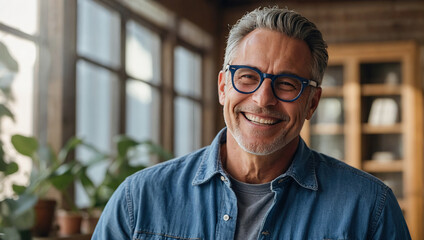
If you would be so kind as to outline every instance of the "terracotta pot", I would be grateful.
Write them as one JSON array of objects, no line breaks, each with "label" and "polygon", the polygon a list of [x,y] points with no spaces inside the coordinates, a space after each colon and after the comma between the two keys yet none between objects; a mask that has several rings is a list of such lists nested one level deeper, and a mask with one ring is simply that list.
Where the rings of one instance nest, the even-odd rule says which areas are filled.
[{"label": "terracotta pot", "polygon": [[79,234],[81,233],[81,229],[82,215],[78,213],[69,212],[62,210],[58,212],[57,217],[57,222],[59,226],[59,235],[66,236],[72,235]]},{"label": "terracotta pot", "polygon": [[34,205],[35,215],[35,224],[32,230],[34,236],[44,237],[49,235],[50,231],[51,231],[55,214],[56,200],[48,199],[39,199],[35,206]]}]

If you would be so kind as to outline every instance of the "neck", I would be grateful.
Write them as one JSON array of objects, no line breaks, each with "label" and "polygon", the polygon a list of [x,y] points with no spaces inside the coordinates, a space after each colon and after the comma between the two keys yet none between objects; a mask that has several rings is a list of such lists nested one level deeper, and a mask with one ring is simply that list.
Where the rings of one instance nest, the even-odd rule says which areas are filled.
[{"label": "neck", "polygon": [[240,148],[239,144],[230,136],[229,138],[230,132],[227,135],[227,143],[221,146],[221,158],[224,169],[235,179],[242,182],[254,184],[266,183],[271,181],[283,173],[287,171],[292,161],[299,142],[299,138],[298,136],[281,149],[271,154],[262,156],[249,153]]}]

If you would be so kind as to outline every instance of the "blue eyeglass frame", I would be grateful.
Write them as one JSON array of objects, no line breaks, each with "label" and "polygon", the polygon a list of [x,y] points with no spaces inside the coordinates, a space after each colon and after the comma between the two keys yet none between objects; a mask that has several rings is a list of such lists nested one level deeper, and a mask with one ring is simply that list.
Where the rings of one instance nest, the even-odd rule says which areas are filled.
[{"label": "blue eyeglass frame", "polygon": [[[235,90],[240,93],[245,94],[249,94],[253,93],[258,89],[259,89],[262,83],[264,82],[265,78],[267,78],[271,79],[271,86],[274,96],[281,101],[286,102],[291,102],[295,101],[300,97],[304,90],[307,86],[318,87],[319,87],[319,83],[318,82],[314,80],[310,80],[291,74],[280,74],[276,75],[272,74],[264,73],[258,69],[257,68],[245,65],[227,65],[225,69],[225,71],[229,70],[231,74],[232,82],[232,84]],[[274,81],[279,77],[288,77],[296,79],[300,81],[301,83],[301,89],[299,93],[294,99],[290,100],[286,100],[279,98],[275,92],[274,87]],[[258,86],[253,91],[247,92],[240,91],[235,85],[234,80],[234,75],[236,71],[241,68],[247,68],[252,70],[256,72],[260,75],[261,79],[261,80]]]}]

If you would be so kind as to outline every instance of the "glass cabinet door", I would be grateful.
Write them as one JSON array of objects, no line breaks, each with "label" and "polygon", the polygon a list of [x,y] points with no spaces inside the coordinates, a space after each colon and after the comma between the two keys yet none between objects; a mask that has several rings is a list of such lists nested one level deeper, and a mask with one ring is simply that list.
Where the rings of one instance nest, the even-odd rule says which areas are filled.
[{"label": "glass cabinet door", "polygon": [[311,148],[338,159],[343,160],[345,156],[344,115],[344,99],[342,94],[343,90],[344,70],[342,65],[337,65],[333,66],[329,66],[324,76],[322,84],[322,96],[319,105],[310,122],[311,123],[310,130],[311,135],[310,138],[310,144]]},{"label": "glass cabinet door", "polygon": [[361,118],[362,124],[361,143],[362,141],[362,161],[363,169],[379,178],[392,189],[398,199],[403,199],[403,159],[404,159],[402,126],[403,118],[401,113],[402,99],[401,85],[402,83],[402,67],[400,62],[372,62],[370,63],[361,63],[360,68],[361,100],[362,114]]}]

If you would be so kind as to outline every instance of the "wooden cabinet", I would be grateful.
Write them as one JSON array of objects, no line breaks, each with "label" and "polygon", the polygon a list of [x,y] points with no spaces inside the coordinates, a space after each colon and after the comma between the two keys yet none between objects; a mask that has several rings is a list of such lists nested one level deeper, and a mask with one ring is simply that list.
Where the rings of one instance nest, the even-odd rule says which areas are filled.
[{"label": "wooden cabinet", "polygon": [[329,46],[329,66],[324,77],[322,98],[317,110],[312,119],[306,123],[301,135],[311,148],[335,157],[355,167],[368,172],[379,178],[392,188],[402,208],[413,239],[424,239],[423,228],[423,107],[422,91],[419,74],[419,65],[418,46],[413,42],[393,42],[389,43],[352,44],[335,45]]}]

